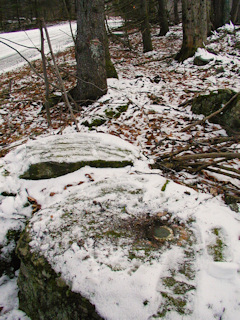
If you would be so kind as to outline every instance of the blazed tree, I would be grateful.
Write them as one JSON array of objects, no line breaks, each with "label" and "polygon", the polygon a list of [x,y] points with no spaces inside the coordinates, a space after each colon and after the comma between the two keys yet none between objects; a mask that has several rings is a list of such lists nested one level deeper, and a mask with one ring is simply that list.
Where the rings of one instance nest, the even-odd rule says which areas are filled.
[{"label": "blazed tree", "polygon": [[182,12],[183,34],[183,39],[182,46],[180,52],[176,55],[176,59],[180,62],[194,55],[196,51],[199,47],[203,47],[204,42],[206,41],[208,30],[208,0],[194,0],[196,1],[188,0],[182,0]]},{"label": "blazed tree", "polygon": [[76,49],[77,71],[78,80],[76,88],[74,90],[74,96],[77,101],[86,103],[94,101],[103,95],[107,92],[107,78],[106,71],[105,48],[105,35],[104,12],[104,0],[76,0],[77,20],[77,30]]}]

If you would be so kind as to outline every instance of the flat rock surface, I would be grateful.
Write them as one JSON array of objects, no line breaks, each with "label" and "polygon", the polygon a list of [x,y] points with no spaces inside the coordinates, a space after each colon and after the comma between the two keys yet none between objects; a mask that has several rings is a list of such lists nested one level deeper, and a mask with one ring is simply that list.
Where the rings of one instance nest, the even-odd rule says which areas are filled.
[{"label": "flat rock surface", "polygon": [[[28,142],[17,148],[16,152],[9,154],[6,158],[8,169],[11,173],[21,174],[28,169],[30,165],[38,163],[50,162],[65,163],[85,162],[98,161],[97,160],[119,162],[124,161],[135,162],[140,155],[138,149],[130,144],[119,138],[107,134],[95,133],[71,133],[69,134],[48,136],[33,140],[29,140]],[[16,166],[16,159],[18,162],[18,166]]]}]

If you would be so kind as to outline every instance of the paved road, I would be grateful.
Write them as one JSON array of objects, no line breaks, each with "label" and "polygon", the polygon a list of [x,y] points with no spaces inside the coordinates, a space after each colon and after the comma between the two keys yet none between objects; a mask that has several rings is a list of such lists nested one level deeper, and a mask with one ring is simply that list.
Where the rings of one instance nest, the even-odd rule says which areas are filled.
[{"label": "paved road", "polygon": [[[29,60],[32,60],[40,58],[40,54],[38,50],[31,48],[34,47],[40,48],[40,33],[38,29],[32,30],[7,33],[0,33],[0,73],[1,73],[15,69],[21,66],[26,63],[24,59],[15,51],[3,43],[4,42],[9,45],[20,51],[23,56]],[[50,26],[48,29],[50,36],[53,49],[56,52],[61,51],[70,46],[73,45],[73,41],[70,30],[69,23],[57,24],[59,25]],[[71,24],[75,33],[76,31],[76,23]],[[46,52],[48,52],[47,48],[47,44],[45,43],[46,48]]]}]

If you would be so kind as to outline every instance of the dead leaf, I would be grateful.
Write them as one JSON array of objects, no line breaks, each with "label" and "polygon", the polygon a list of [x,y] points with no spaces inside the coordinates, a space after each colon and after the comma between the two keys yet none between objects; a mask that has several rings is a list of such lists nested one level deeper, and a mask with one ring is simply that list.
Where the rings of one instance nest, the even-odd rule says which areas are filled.
[{"label": "dead leaf", "polygon": [[85,176],[90,180],[88,181],[93,182],[94,181],[93,177],[89,174],[85,174]]},{"label": "dead leaf", "polygon": [[28,196],[27,198],[30,203],[32,204],[37,203],[37,200],[35,198]]}]

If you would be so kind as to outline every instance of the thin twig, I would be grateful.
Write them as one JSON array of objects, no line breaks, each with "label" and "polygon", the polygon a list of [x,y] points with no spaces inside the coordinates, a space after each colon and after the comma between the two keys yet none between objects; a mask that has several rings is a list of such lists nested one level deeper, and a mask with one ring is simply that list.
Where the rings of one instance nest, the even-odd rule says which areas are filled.
[{"label": "thin twig", "polygon": [[46,100],[45,105],[47,116],[48,126],[51,127],[52,127],[51,119],[50,115],[49,100],[50,89],[49,84],[47,72],[46,61],[46,59],[44,51],[44,36],[43,31],[42,20],[40,20],[40,24],[39,29],[40,29],[41,45],[41,49],[42,63],[44,76],[45,82],[45,86]]},{"label": "thin twig", "polygon": [[53,52],[50,39],[46,25],[44,20],[42,19],[43,26],[45,31],[48,43],[49,48],[52,58],[53,63],[55,68],[55,70],[60,86],[66,104],[69,110],[71,116],[75,124],[76,128],[76,129],[78,132],[80,131],[78,125],[77,121],[73,113],[72,108],[70,104],[66,90],[57,65],[54,53]]},{"label": "thin twig", "polygon": [[8,41],[9,42],[19,46],[22,47],[29,49],[34,49],[38,51],[39,53],[40,51],[40,49],[35,46],[32,47],[21,44],[16,42],[9,39],[3,38],[5,37],[0,37],[0,40]]},{"label": "thin twig", "polygon": [[211,172],[223,175],[228,176],[234,179],[239,179],[240,181],[240,177],[238,175],[232,174],[228,172],[224,172],[220,170],[212,168],[209,168],[209,166],[206,170]]},{"label": "thin twig", "polygon": [[159,58],[152,59],[144,61],[139,63],[133,64],[133,66],[139,66],[147,64],[153,62],[157,62],[162,61],[173,58],[175,55],[176,54],[173,54],[171,55]]},{"label": "thin twig", "polygon": [[33,72],[40,78],[44,81],[44,77],[40,74],[37,71],[28,59],[26,58],[15,48],[1,40],[0,39],[0,43],[1,43],[7,46],[17,52],[28,64]]}]

